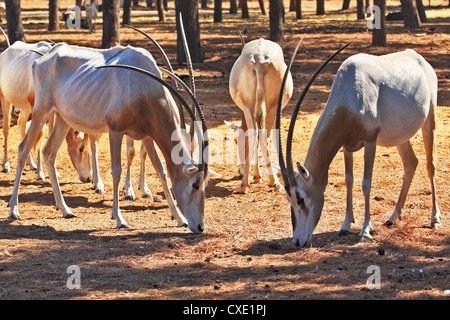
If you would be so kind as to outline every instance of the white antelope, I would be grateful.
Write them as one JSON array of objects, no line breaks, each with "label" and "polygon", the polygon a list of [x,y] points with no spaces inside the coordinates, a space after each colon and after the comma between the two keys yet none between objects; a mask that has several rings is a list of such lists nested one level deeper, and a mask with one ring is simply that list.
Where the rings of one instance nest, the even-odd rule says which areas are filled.
[{"label": "white antelope", "polygon": [[[167,172],[156,150],[153,150],[149,157],[152,164],[161,182],[172,217],[178,218],[178,226],[185,226],[187,223],[177,205],[168,185],[167,176]],[[135,200],[135,193],[132,185],[131,174],[131,165],[135,155],[134,141],[131,137],[127,136],[126,140],[127,162],[127,169],[124,187],[125,195],[125,199],[130,200]],[[146,183],[146,164],[147,150],[142,142],[139,156],[140,162],[139,187],[142,197],[152,197],[152,194]],[[189,77],[191,88],[195,87],[194,73],[185,36],[181,14],[180,17],[180,27],[188,63]],[[150,40],[155,45],[162,56],[169,71],[173,74],[173,68],[166,54],[158,42],[145,32],[132,26],[124,25],[142,34]],[[180,125],[182,130],[190,131],[185,122],[183,111],[184,110],[180,103],[177,103],[180,119]],[[185,138],[188,144],[192,143],[192,140]],[[217,174],[208,168],[208,173]],[[175,80],[175,88],[178,89],[178,84]],[[191,147],[191,155],[195,146]],[[198,142],[195,139],[193,142]]]},{"label": "white antelope", "polygon": [[[156,142],[165,158],[175,197],[184,216],[176,219],[185,219],[191,231],[195,233],[202,232],[206,181],[207,175],[207,162],[196,165],[191,157],[184,141],[181,137],[180,118],[172,93],[182,100],[181,95],[160,78],[160,72],[151,54],[144,49],[120,46],[105,50],[77,47],[62,43],[56,45],[45,55],[37,60],[33,65],[33,76],[36,80],[35,91],[34,115],[26,138],[19,146],[18,163],[13,191],[10,202],[10,217],[15,218],[19,216],[18,205],[18,196],[21,174],[26,156],[49,114],[56,111],[54,127],[44,149],[44,156],[48,169],[57,207],[62,211],[64,217],[74,216],[62,197],[54,165],[55,158],[64,136],[71,127],[86,133],[97,135],[108,132],[109,136],[113,184],[113,200],[112,217],[116,219],[118,228],[128,226],[119,209],[119,185],[121,173],[121,145],[124,134],[138,140],[142,140],[149,154],[153,154]],[[143,75],[133,71],[97,68],[102,66],[117,67],[118,64],[129,65],[149,74]],[[172,154],[174,148],[182,153],[184,162],[173,161]],[[207,147],[206,141],[202,145],[202,156]],[[183,105],[190,111],[189,105],[182,99]],[[197,101],[196,107],[201,111]],[[202,126],[205,133],[206,125]]]},{"label": "white antelope", "polygon": [[96,2],[98,2],[95,0],[90,2],[92,3],[88,6],[87,6],[85,10],[88,26],[90,33],[94,32],[95,34],[95,24],[98,14],[97,6]]},{"label": "white antelope", "polygon": [[249,188],[249,180],[251,161],[255,155],[255,171],[254,182],[261,182],[258,159],[258,143],[267,166],[269,177],[269,186],[273,186],[277,191],[282,187],[273,171],[267,144],[268,134],[274,127],[278,97],[282,96],[282,108],[289,102],[293,91],[293,84],[290,72],[284,90],[280,92],[283,76],[287,67],[284,61],[283,52],[279,45],[269,40],[258,39],[250,42],[245,45],[239,57],[234,64],[230,74],[229,89],[232,99],[243,112],[242,128],[238,137],[238,146],[241,151],[244,145],[244,152],[239,151],[240,157],[244,167],[240,167],[240,172],[243,176],[241,184],[238,190],[239,193],[247,193]]},{"label": "white antelope", "polygon": [[[399,218],[418,162],[410,142],[411,137],[421,128],[426,152],[428,175],[431,182],[432,198],[431,226],[434,228],[440,226],[440,213],[436,198],[435,177],[435,166],[433,161],[436,105],[437,101],[437,77],[432,67],[422,56],[411,50],[379,56],[360,54],[352,56],[342,63],[335,77],[328,100],[315,129],[304,164],[297,163],[298,173],[293,168],[291,150],[293,130],[301,103],[311,83],[321,70],[342,48],[323,63],[310,80],[303,91],[293,113],[287,139],[286,165],[285,167],[280,145],[279,154],[287,196],[290,202],[293,227],[293,240],[296,245],[303,246],[311,242],[312,234],[319,220],[322,211],[330,164],[340,148],[344,147],[345,171],[345,178],[347,189],[347,203],[346,216],[339,234],[346,234],[350,232],[351,223],[354,222],[352,204],[353,168],[352,153],[364,147],[364,169],[362,187],[365,200],[365,219],[359,236],[361,240],[370,238],[370,195],[376,145],[389,146],[396,146],[403,162],[404,172],[402,188],[395,209],[385,224],[390,226]],[[277,128],[280,128],[280,108],[278,106]]]},{"label": "white antelope", "polygon": [[[18,41],[6,49],[0,56],[0,97],[2,106],[3,120],[4,149],[3,168],[3,172],[10,172],[10,167],[8,157],[8,143],[10,116],[11,104],[21,110],[18,121],[19,128],[22,139],[24,138],[26,131],[28,119],[32,113],[35,94],[34,91],[34,82],[32,76],[32,65],[35,60],[50,50],[52,44],[45,42],[41,42],[34,44],[29,44]],[[84,150],[85,139],[71,130],[67,136],[66,140],[69,154],[72,162],[79,175],[81,181],[86,182],[91,180],[90,160],[88,152]],[[28,162],[31,168],[37,170],[37,180],[44,180],[45,177],[41,162],[41,152],[38,147],[38,162],[37,167],[29,153],[28,155]],[[5,35],[8,44],[10,43]]]}]

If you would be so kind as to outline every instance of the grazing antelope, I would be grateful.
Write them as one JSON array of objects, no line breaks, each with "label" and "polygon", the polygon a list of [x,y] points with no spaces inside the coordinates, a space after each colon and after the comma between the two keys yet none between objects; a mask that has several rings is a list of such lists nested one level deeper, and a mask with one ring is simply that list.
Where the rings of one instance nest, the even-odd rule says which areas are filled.
[{"label": "grazing antelope", "polygon": [[[432,196],[432,209],[431,224],[433,228],[440,226],[440,214],[437,202],[434,177],[435,169],[433,158],[436,104],[437,100],[437,78],[433,69],[425,59],[414,51],[409,49],[401,52],[378,56],[359,54],[352,56],[342,63],[335,77],[328,100],[313,134],[304,164],[297,163],[298,173],[293,168],[291,150],[293,130],[301,103],[311,83],[321,70],[342,48],[322,64],[310,80],[301,95],[293,113],[287,139],[286,167],[280,147],[279,154],[287,196],[291,204],[291,211],[293,226],[293,240],[296,245],[303,246],[311,242],[312,234],[319,220],[322,211],[330,164],[341,147],[344,149],[345,169],[345,178],[347,189],[347,204],[346,215],[340,234],[348,234],[353,221],[352,196],[353,176],[352,153],[364,147],[364,169],[362,187],[365,200],[365,219],[359,236],[361,240],[370,237],[370,195],[376,145],[389,146],[396,146],[402,159],[404,168],[403,185],[396,205],[385,225],[391,225],[399,218],[418,162],[410,142],[411,138],[421,127],[426,151],[428,175],[431,182]],[[277,128],[280,128],[280,102],[278,103]]]},{"label": "grazing antelope", "polygon": [[[172,216],[172,217],[178,218],[178,226],[185,226],[187,223],[175,202],[175,200],[168,185],[167,176],[167,172],[162,163],[157,151],[153,149],[152,154],[149,155],[151,162],[157,173],[158,177],[162,183],[163,188]],[[132,184],[131,177],[131,165],[135,154],[134,141],[131,137],[127,136],[126,140],[127,160],[127,169],[124,187],[125,193],[125,199],[131,200],[135,200],[135,195]],[[144,144],[141,143],[140,154],[140,163],[139,186],[142,197],[152,197],[151,190],[147,187],[145,174],[146,170],[145,163],[147,155],[147,151]],[[173,68],[166,54],[158,42],[145,32],[132,26],[124,25],[142,34],[154,44],[162,56],[167,67],[172,74],[173,72]],[[177,103],[178,110],[180,117],[180,124],[182,131],[189,127],[185,123],[183,111],[184,110],[181,103]],[[190,57],[187,53],[189,76],[189,80],[192,89],[195,86],[194,81],[194,73],[192,65],[190,62]],[[189,52],[184,30],[181,13],[180,16],[180,22],[181,34],[183,38],[183,45],[188,53]],[[177,90],[179,86],[177,81],[174,81],[175,87]],[[208,168],[208,173],[217,174]],[[192,143],[192,137],[190,140],[186,140],[187,143]],[[191,155],[194,148],[191,146]]]},{"label": "grazing antelope", "polygon": [[249,180],[251,160],[254,154],[256,159],[254,180],[259,183],[261,179],[258,160],[258,143],[261,149],[269,175],[269,185],[279,190],[281,185],[274,174],[267,144],[268,134],[274,127],[278,97],[282,96],[282,108],[286,105],[292,96],[293,84],[290,72],[284,90],[280,92],[283,75],[287,67],[285,63],[281,47],[270,40],[258,39],[245,44],[239,57],[234,64],[231,71],[229,83],[229,89],[232,99],[243,112],[242,129],[238,137],[238,147],[244,146],[243,168],[239,171],[243,176],[238,192],[247,194],[249,187]]},{"label": "grazing antelope", "polygon": [[[3,120],[4,149],[3,168],[3,172],[10,172],[10,167],[8,157],[8,141],[11,104],[21,110],[18,121],[19,128],[22,139],[24,138],[28,120],[32,112],[35,94],[34,91],[34,82],[32,76],[32,63],[51,48],[51,44],[46,42],[41,42],[34,44],[29,44],[17,41],[13,45],[9,46],[0,56],[0,97],[2,106]],[[83,150],[84,139],[75,134],[71,131],[66,138],[69,155],[74,166],[77,171],[82,182],[86,182],[91,180],[90,160],[88,152]],[[45,178],[41,162],[41,152],[39,147],[37,151],[38,155],[37,167],[29,153],[28,155],[28,162],[31,168],[37,170],[37,180],[44,180]],[[8,44],[10,43],[5,35]]]},{"label": "grazing antelope", "polygon": [[[26,156],[49,114],[55,110],[55,124],[44,149],[44,158],[48,168],[56,205],[62,212],[64,217],[73,217],[73,214],[63,199],[55,171],[55,158],[64,136],[71,127],[83,132],[96,135],[108,132],[109,136],[113,185],[113,200],[112,217],[116,219],[117,228],[128,226],[119,209],[119,185],[121,173],[121,145],[124,134],[134,139],[142,140],[149,154],[153,153],[157,144],[166,160],[168,173],[172,181],[172,188],[183,216],[176,219],[186,219],[191,232],[198,233],[203,232],[203,220],[207,166],[206,162],[196,165],[190,156],[187,146],[181,137],[180,118],[172,93],[181,99],[184,106],[190,111],[189,106],[179,93],[160,78],[161,74],[151,54],[145,49],[118,46],[110,49],[103,50],[72,46],[62,43],[56,45],[45,55],[37,60],[33,65],[33,76],[36,80],[35,91],[34,115],[27,135],[19,147],[18,163],[12,196],[10,202],[10,217],[18,219],[18,196],[21,174]],[[104,66],[116,67],[116,64],[130,65],[150,74],[143,75],[133,71],[97,67]],[[176,161],[171,157],[174,149],[181,151],[183,161]],[[202,156],[207,146],[206,141],[202,146]],[[206,125],[202,126],[206,136]],[[197,101],[196,106],[201,111]]]}]

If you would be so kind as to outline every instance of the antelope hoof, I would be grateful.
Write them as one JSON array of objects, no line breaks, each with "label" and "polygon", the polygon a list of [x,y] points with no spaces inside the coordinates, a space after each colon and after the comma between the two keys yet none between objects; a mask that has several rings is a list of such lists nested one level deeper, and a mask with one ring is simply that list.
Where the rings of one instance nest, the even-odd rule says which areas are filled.
[{"label": "antelope hoof", "polygon": [[130,226],[125,222],[118,222],[116,226],[116,229],[122,229],[120,228],[130,229]]},{"label": "antelope hoof", "polygon": [[104,190],[104,186],[95,186],[95,193],[100,194],[104,194],[105,188]]},{"label": "antelope hoof", "polygon": [[135,195],[133,194],[126,194],[124,199],[126,200],[135,201]]},{"label": "antelope hoof", "polygon": [[387,221],[383,224],[387,227],[392,227],[395,223],[389,220],[385,220]]},{"label": "antelope hoof", "polygon": [[270,185],[270,187],[273,187],[274,189],[274,191],[284,191],[284,189],[281,184],[277,181]]},{"label": "antelope hoof", "polygon": [[39,181],[45,181],[45,176],[43,172],[38,172],[37,175],[36,180]]},{"label": "antelope hoof", "polygon": [[434,221],[431,223],[431,227],[432,229],[436,229],[440,227],[442,226],[440,225],[442,225],[440,221],[438,220],[439,221]]},{"label": "antelope hoof", "polygon": [[249,187],[244,185],[241,185],[238,189],[237,193],[242,194],[247,194],[249,191]]},{"label": "antelope hoof", "polygon": [[9,163],[5,163],[7,164],[3,165],[3,169],[2,172],[5,173],[9,173],[11,171]]},{"label": "antelope hoof", "polygon": [[152,194],[150,190],[148,188],[144,188],[144,190],[142,192],[142,197],[145,198],[152,198]]},{"label": "antelope hoof", "polygon": [[68,219],[74,218],[77,216],[70,212],[65,214],[64,213],[63,218]]},{"label": "antelope hoof", "polygon": [[253,183],[262,183],[263,181],[264,180],[260,177],[256,177],[256,175],[253,180]]},{"label": "antelope hoof", "polygon": [[188,224],[185,222],[179,221],[177,225],[177,227],[181,227],[179,228],[184,227],[188,227]]},{"label": "antelope hoof", "polygon": [[20,220],[19,218],[19,214],[18,209],[14,208],[10,213],[8,217],[9,219],[14,221],[19,220]]},{"label": "antelope hoof", "polygon": [[351,230],[345,230],[343,229],[339,231],[338,235],[341,236],[346,236],[351,234],[352,233]]},{"label": "antelope hoof", "polygon": [[358,242],[360,242],[360,243],[369,241],[373,239],[371,235],[369,234],[363,234],[365,235],[360,236],[362,235],[359,236]]}]

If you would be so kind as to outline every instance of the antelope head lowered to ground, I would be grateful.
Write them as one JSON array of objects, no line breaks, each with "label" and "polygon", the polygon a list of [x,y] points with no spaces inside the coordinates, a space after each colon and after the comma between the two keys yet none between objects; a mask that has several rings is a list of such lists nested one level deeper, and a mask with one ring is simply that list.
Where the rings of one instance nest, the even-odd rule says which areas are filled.
[{"label": "antelope head lowered to ground", "polygon": [[[18,41],[11,45],[6,35],[0,27],[8,44],[8,48],[0,54],[0,98],[2,106],[3,116],[4,153],[3,164],[3,172],[10,172],[10,167],[8,157],[8,143],[10,115],[11,105],[20,110],[18,122],[21,138],[23,139],[27,130],[27,122],[32,113],[34,114],[33,105],[35,95],[34,90],[35,86],[32,74],[32,65],[34,61],[49,51],[52,47],[51,43],[42,41],[34,44],[25,43]],[[92,175],[90,165],[90,158],[87,150],[81,150],[79,145],[84,143],[83,140],[73,135],[73,129],[67,136],[67,140],[68,152],[71,158],[73,164],[79,175],[80,180],[84,182],[92,180]],[[38,157],[37,166],[34,162],[30,154],[28,154],[28,162],[30,167],[37,170],[37,180],[44,180],[45,176],[41,162],[41,152],[40,145],[37,149]],[[39,145],[39,138],[36,143]],[[51,117],[49,121],[51,124]]]},{"label": "antelope head lowered to ground", "polygon": [[282,108],[288,103],[292,95],[293,89],[292,78],[289,71],[284,91],[280,91],[283,76],[287,67],[284,61],[283,51],[279,45],[269,40],[257,39],[246,44],[243,48],[241,54],[234,64],[230,75],[229,88],[230,94],[233,100],[243,113],[242,129],[238,137],[238,146],[240,150],[244,146],[245,152],[238,151],[243,165],[240,169],[242,176],[242,181],[238,191],[242,193],[248,192],[251,159],[255,156],[255,172],[254,181],[259,182],[261,178],[258,161],[258,143],[261,148],[265,166],[267,166],[269,177],[269,185],[278,190],[282,187],[274,173],[268,150],[267,140],[275,124],[277,101],[280,96],[282,100]]},{"label": "antelope head lowered to ground", "polygon": [[[403,185],[396,205],[385,225],[392,225],[399,217],[418,162],[410,143],[411,138],[420,128],[422,131],[427,159],[428,176],[431,182],[432,198],[431,226],[434,228],[440,225],[440,212],[437,204],[434,178],[435,172],[433,157],[436,105],[437,97],[437,78],[433,69],[422,56],[411,50],[379,56],[359,54],[350,57],[341,65],[334,80],[328,100],[313,134],[304,164],[297,162],[298,172],[294,172],[291,153],[293,130],[301,103],[311,83],[321,70],[342,48],[322,64],[307,84],[301,95],[293,113],[287,138],[286,165],[284,161],[280,143],[279,158],[287,196],[290,202],[293,227],[293,240],[296,245],[303,246],[311,242],[312,234],[320,218],[324,202],[324,194],[327,184],[329,166],[339,149],[343,146],[345,163],[345,178],[347,189],[347,202],[346,217],[339,234],[350,233],[350,226],[353,221],[352,196],[353,176],[352,161],[352,153],[364,147],[364,169],[362,187],[365,200],[365,217],[359,239],[370,238],[370,195],[376,145],[389,146],[396,146],[404,165]],[[277,128],[280,129],[280,103],[278,104]]]}]

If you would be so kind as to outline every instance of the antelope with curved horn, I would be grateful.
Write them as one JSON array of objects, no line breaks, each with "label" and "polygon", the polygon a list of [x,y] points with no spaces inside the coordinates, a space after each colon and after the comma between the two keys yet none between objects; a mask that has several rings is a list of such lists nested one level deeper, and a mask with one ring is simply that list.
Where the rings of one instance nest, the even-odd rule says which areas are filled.
[{"label": "antelope with curved horn", "polygon": [[[353,220],[352,197],[353,176],[352,153],[364,147],[364,169],[362,187],[365,200],[365,219],[359,236],[361,241],[370,237],[370,193],[376,146],[396,146],[404,165],[403,185],[396,205],[385,225],[392,225],[399,217],[418,162],[410,142],[411,137],[421,128],[422,131],[427,159],[428,176],[431,182],[432,196],[432,209],[431,224],[433,228],[440,226],[440,213],[437,202],[434,178],[435,170],[433,159],[436,103],[437,99],[437,77],[432,67],[422,56],[411,50],[379,56],[364,54],[357,54],[344,61],[338,70],[331,89],[328,100],[315,129],[309,147],[304,164],[297,163],[298,173],[293,170],[291,149],[293,132],[296,118],[303,99],[309,87],[322,68],[343,48],[341,48],[322,65],[311,78],[301,95],[292,116],[287,139],[286,166],[280,149],[279,155],[288,198],[290,202],[293,227],[293,240],[296,245],[303,246],[311,242],[312,234],[320,218],[324,202],[324,193],[327,185],[328,171],[331,162],[341,147],[344,147],[345,171],[345,178],[347,189],[347,204],[346,215],[340,234],[350,233]],[[279,128],[280,106],[278,106],[277,128]]]},{"label": "antelope with curved horn", "polygon": [[[195,164],[181,135],[180,116],[172,95],[181,100],[184,107],[191,110],[180,94],[161,78],[161,74],[151,54],[146,50],[137,48],[120,46],[105,50],[92,49],[61,44],[57,44],[48,53],[33,64],[33,77],[40,80],[36,85],[35,94],[35,105],[36,115],[32,120],[27,136],[20,145],[17,171],[10,203],[10,217],[18,217],[18,192],[25,156],[29,153],[31,145],[49,113],[56,110],[54,127],[47,142],[44,152],[57,207],[62,211],[64,217],[72,217],[72,213],[62,197],[57,177],[54,170],[54,161],[63,136],[71,126],[89,134],[109,133],[113,186],[113,201],[112,216],[116,219],[118,228],[128,226],[119,209],[119,185],[121,173],[121,143],[124,135],[143,141],[148,153],[152,154],[157,144],[166,160],[168,173],[172,181],[172,187],[183,217],[192,232],[201,233],[204,227],[203,220],[205,193],[205,182],[207,178],[207,165],[203,163],[199,165]],[[118,67],[119,64],[128,65],[148,73],[148,76],[127,70],[109,69],[99,69],[99,67]],[[206,154],[207,142],[202,145],[202,154]],[[205,133],[206,124],[202,126]]]},{"label": "antelope with curved horn", "polygon": [[261,182],[258,159],[258,143],[261,149],[269,175],[269,186],[273,186],[277,191],[282,187],[274,173],[267,144],[268,134],[274,127],[278,97],[282,100],[282,108],[288,103],[292,95],[293,89],[292,77],[289,71],[286,86],[281,92],[280,89],[284,73],[287,67],[284,61],[283,52],[280,46],[272,41],[261,39],[254,40],[244,45],[243,39],[241,38],[244,46],[240,55],[232,67],[229,83],[229,91],[233,100],[243,113],[242,129],[238,137],[238,146],[241,151],[244,146],[244,152],[240,151],[241,164],[240,171],[242,178],[241,184],[238,190],[239,193],[247,193],[249,188],[249,180],[251,161],[255,155],[255,171],[254,181]]},{"label": "antelope with curved horn", "polygon": [[[132,138],[127,136],[126,140],[127,148],[127,160],[128,158],[126,178],[124,187],[125,191],[125,198],[131,200],[136,199],[131,180],[131,164],[135,154],[134,141]],[[145,162],[147,154],[145,147],[142,143],[141,145],[140,152],[140,167],[139,188],[141,191],[143,197],[152,197],[151,192],[146,185],[145,172]],[[132,29],[142,34],[156,46],[170,72],[174,73],[173,68],[165,52],[156,40],[144,31],[132,26],[125,24],[124,26]],[[167,174],[163,166],[157,165],[162,162],[159,158],[153,159],[151,157],[151,161],[158,172],[158,176],[162,177],[161,181],[165,181]],[[195,88],[193,70],[189,55],[187,55],[189,75],[191,86],[191,88]],[[181,104],[177,102],[181,123],[181,128],[186,130],[186,126],[184,118],[183,108]],[[166,197],[168,198],[169,206],[173,212],[180,211],[175,204],[173,198],[170,194],[166,193]],[[183,43],[185,51],[189,52],[186,39]],[[184,29],[182,29],[181,36],[185,39]],[[177,91],[179,87],[175,80],[174,84]],[[181,215],[178,213],[171,214],[175,217]],[[180,25],[182,28],[183,26],[182,19]],[[159,156],[156,152],[154,156]],[[180,14],[180,20],[182,18]]]}]

